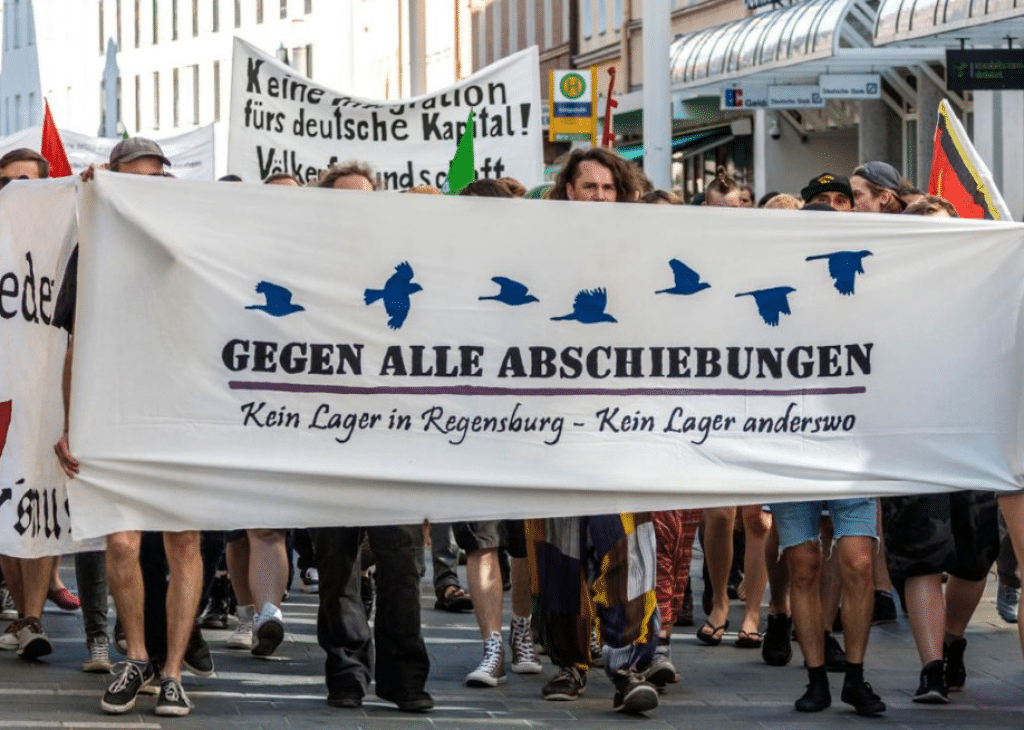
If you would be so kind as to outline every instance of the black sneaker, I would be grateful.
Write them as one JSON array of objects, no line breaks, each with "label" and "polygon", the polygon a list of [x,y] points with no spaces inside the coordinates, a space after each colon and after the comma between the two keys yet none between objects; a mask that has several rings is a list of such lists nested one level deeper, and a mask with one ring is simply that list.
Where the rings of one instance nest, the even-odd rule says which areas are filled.
[{"label": "black sneaker", "polygon": [[886,706],[879,696],[873,692],[871,685],[864,680],[853,683],[845,683],[841,695],[842,701],[853,706],[857,714],[867,716],[879,714],[886,711]]},{"label": "black sneaker", "polygon": [[189,714],[194,705],[187,696],[178,680],[169,677],[163,679],[160,684],[160,691],[155,710],[155,715],[162,716],[181,717]]},{"label": "black sneaker", "polygon": [[658,705],[658,691],[654,685],[644,680],[637,672],[620,670],[612,677],[616,690],[613,700],[613,707],[615,711],[631,714],[639,714],[655,709]]},{"label": "black sneaker", "polygon": [[944,704],[949,702],[948,689],[946,682],[946,672],[945,663],[941,660],[934,660],[925,665],[920,674],[920,684],[913,697],[913,701],[928,704]]},{"label": "black sneaker", "polygon": [[769,614],[767,618],[767,626],[763,639],[761,650],[763,660],[770,666],[785,666],[790,662],[792,655],[792,644],[791,640],[792,620],[790,615],[781,614]]},{"label": "black sneaker", "polygon": [[824,649],[826,671],[832,672],[845,672],[847,668],[847,662],[846,653],[835,638],[829,632],[825,632]]},{"label": "black sneaker", "polygon": [[193,629],[182,662],[183,667],[197,677],[206,678],[212,676],[214,672],[214,666],[210,650],[201,633],[200,629],[197,624]]},{"label": "black sneaker", "polygon": [[795,709],[800,712],[820,712],[827,708],[831,705],[831,696],[827,676],[825,675],[821,678],[817,678],[813,675],[811,675],[806,691],[795,703]]},{"label": "black sneaker", "polygon": [[101,701],[101,709],[105,712],[112,714],[122,714],[131,710],[134,706],[138,693],[142,686],[153,678],[154,674],[152,665],[148,662],[139,662],[130,660],[116,666],[117,674],[108,686]]},{"label": "black sneaker", "polygon": [[872,619],[872,625],[876,625],[892,623],[897,621],[897,614],[895,602],[891,593],[884,591],[876,590],[874,596],[874,605]]},{"label": "black sneaker", "polygon": [[586,673],[574,667],[560,667],[556,674],[542,689],[542,699],[556,701],[577,701],[586,689]]},{"label": "black sneaker", "polygon": [[357,709],[362,707],[362,692],[353,689],[330,690],[327,699],[327,704],[332,707],[347,709]]},{"label": "black sneaker", "polygon": [[966,681],[966,669],[964,663],[964,656],[967,644],[965,637],[944,644],[943,649],[944,658],[946,665],[946,681],[949,691],[961,691]]}]

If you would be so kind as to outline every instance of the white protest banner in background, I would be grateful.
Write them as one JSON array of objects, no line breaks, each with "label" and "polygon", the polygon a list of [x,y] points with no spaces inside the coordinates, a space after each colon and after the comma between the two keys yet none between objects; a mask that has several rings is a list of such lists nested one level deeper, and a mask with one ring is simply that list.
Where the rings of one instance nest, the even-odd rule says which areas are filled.
[{"label": "white protest banner in background", "polygon": [[0,554],[21,557],[57,555],[84,549],[102,549],[102,545],[79,545],[72,541],[64,478],[52,449],[62,433],[64,416],[61,381],[67,337],[66,332],[51,325],[63,267],[75,241],[75,181],[69,180],[13,182],[0,191],[0,334],[0,481]]},{"label": "white protest banner in background", "polygon": [[[190,180],[214,180],[214,125],[210,124],[182,134],[156,139],[164,153],[172,163],[170,170],[176,178]],[[73,172],[77,174],[92,164],[104,164],[108,162],[111,149],[121,140],[116,138],[100,138],[60,129],[60,134]],[[0,155],[17,148],[26,147],[39,151],[41,140],[41,127],[34,126],[0,139]]]},{"label": "white protest banner in background", "polygon": [[474,149],[478,178],[515,177],[529,187],[542,182],[543,164],[538,52],[535,46],[512,55],[441,91],[399,102],[365,100],[317,85],[251,44],[236,38],[234,48],[228,159],[228,171],[247,180],[262,180],[274,173],[286,172],[308,183],[333,162],[367,161],[377,173],[381,187],[393,191],[423,185],[442,187],[471,108],[476,111]]},{"label": "white protest banner in background", "polygon": [[75,530],[91,536],[123,528],[166,529],[416,523],[420,521],[581,514],[965,488],[1011,490],[1021,488],[1024,267],[1024,225],[867,214],[819,216],[787,211],[520,201],[217,185],[102,173],[85,191],[70,442],[83,467],[69,487]]}]

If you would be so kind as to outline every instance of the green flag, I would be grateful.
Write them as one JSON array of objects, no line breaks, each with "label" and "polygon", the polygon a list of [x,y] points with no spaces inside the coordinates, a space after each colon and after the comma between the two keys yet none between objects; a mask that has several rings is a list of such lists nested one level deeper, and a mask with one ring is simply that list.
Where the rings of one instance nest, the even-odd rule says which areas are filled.
[{"label": "green flag", "polygon": [[458,144],[456,152],[450,164],[447,178],[442,189],[445,194],[457,195],[470,183],[475,180],[475,169],[473,143],[474,133],[474,111],[470,110],[465,129]]},{"label": "green flag", "polygon": [[129,139],[129,136],[127,131],[125,130],[123,133],[123,139],[125,140]]}]

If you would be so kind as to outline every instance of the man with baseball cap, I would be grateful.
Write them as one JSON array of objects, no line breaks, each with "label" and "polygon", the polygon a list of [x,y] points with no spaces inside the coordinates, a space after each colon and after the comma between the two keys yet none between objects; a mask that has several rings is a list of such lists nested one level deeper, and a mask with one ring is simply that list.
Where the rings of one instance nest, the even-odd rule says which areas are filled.
[{"label": "man with baseball cap", "polygon": [[897,192],[909,182],[902,178],[897,169],[888,163],[880,161],[869,161],[855,168],[851,177],[850,184],[853,190],[854,211],[861,212],[901,213],[906,206]]},{"label": "man with baseball cap", "polygon": [[159,145],[154,141],[140,137],[132,137],[124,139],[114,146],[110,154],[108,167],[113,172],[128,172],[122,166],[141,160],[147,160],[147,166],[151,167],[157,163],[161,165],[159,172],[151,171],[142,174],[163,174],[162,166],[171,166],[171,162],[163,153]]},{"label": "man with baseball cap", "polygon": [[808,185],[801,190],[801,196],[806,204],[826,204],[838,211],[851,211],[853,207],[854,195],[850,182],[846,177],[825,172],[809,181]]},{"label": "man with baseball cap", "polygon": [[[107,713],[122,714],[131,710],[142,687],[160,674],[161,678],[156,714],[164,716],[183,716],[189,714],[192,704],[181,687],[181,667],[194,630],[202,582],[199,531],[163,532],[162,539],[170,574],[166,604],[166,654],[160,668],[152,662],[146,645],[144,606],[145,589],[140,562],[140,551],[143,535],[138,531],[123,531],[107,535],[106,563],[108,583],[127,642],[127,660],[108,686],[100,706]],[[114,172],[142,175],[165,176],[164,166],[171,164],[156,142],[137,137],[124,139],[112,149],[107,167]],[[73,333],[77,270],[77,248],[68,264],[68,272],[57,299],[53,323],[68,330],[69,342],[65,364],[64,392],[67,403],[70,387],[70,367],[74,342]],[[79,464],[69,448],[67,427],[65,423],[65,432],[54,448],[65,474],[72,478],[79,472]],[[199,668],[201,675],[209,676],[213,671],[212,664]],[[83,181],[93,178],[91,168],[82,174]]]}]

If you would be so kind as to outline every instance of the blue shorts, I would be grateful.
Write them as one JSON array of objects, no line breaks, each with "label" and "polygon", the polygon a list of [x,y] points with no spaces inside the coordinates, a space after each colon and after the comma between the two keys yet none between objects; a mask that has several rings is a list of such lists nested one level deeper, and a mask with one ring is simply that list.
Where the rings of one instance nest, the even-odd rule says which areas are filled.
[{"label": "blue shorts", "polygon": [[818,539],[820,535],[820,523],[823,509],[828,509],[833,523],[835,540],[847,536],[864,536],[877,539],[877,512],[876,501],[873,497],[861,499],[843,499],[819,501],[775,503],[771,505],[772,514],[779,534],[780,550]]}]

